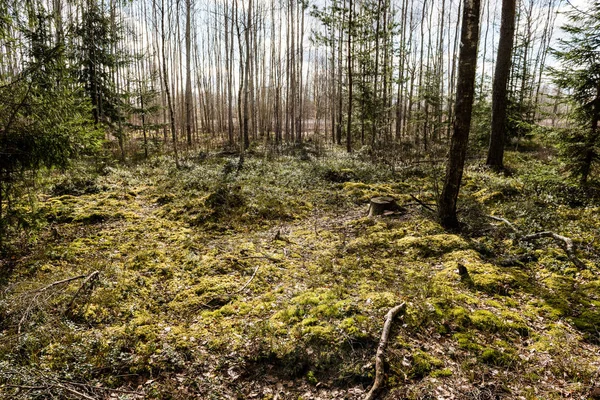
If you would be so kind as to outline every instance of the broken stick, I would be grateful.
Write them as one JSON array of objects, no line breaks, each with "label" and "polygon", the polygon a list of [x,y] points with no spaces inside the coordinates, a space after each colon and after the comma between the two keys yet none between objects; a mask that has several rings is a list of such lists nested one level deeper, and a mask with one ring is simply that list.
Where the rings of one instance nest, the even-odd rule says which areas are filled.
[{"label": "broken stick", "polygon": [[554,239],[555,241],[559,242],[559,245],[564,249],[567,254],[569,258],[578,268],[583,269],[588,268],[575,254],[573,241],[569,238],[555,233],[550,231],[545,231],[537,233],[528,235],[521,238],[522,241],[532,241],[541,238],[545,238],[549,237]]},{"label": "broken stick", "polygon": [[577,267],[581,269],[587,268],[586,264],[581,261],[575,254],[575,247],[572,239],[568,237],[549,231],[545,231],[527,235],[522,235],[521,231],[517,228],[509,221],[504,218],[488,215],[489,218],[502,222],[509,226],[514,232],[520,236],[518,240],[526,242],[530,242],[542,238],[551,238],[558,242],[559,246],[564,249],[572,263]]},{"label": "broken stick", "polygon": [[393,321],[396,316],[400,313],[404,313],[406,309],[406,303],[404,302],[394,307],[388,311],[381,336],[376,355],[376,374],[374,384],[364,400],[374,400],[378,391],[379,391],[384,379],[384,355]]}]

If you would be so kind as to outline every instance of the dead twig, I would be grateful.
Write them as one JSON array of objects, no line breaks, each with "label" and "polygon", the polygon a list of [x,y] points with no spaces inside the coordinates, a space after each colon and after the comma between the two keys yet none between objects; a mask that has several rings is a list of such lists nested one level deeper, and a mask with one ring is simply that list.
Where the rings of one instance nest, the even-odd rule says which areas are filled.
[{"label": "dead twig", "polygon": [[92,397],[78,391],[65,385],[63,385],[58,383],[53,385],[51,385],[57,387],[71,393],[82,398],[86,400],[98,400],[98,398]]},{"label": "dead twig", "polygon": [[506,225],[512,229],[515,233],[520,234],[521,234],[521,231],[517,228],[509,221],[504,218],[490,215],[488,215],[488,217],[494,220],[505,223]]},{"label": "dead twig", "polygon": [[567,254],[569,258],[578,268],[583,269],[588,268],[582,261],[578,259],[575,253],[573,240],[568,237],[563,236],[550,231],[546,231],[533,234],[527,235],[520,239],[527,242],[542,238],[553,238],[564,249]]},{"label": "dead twig", "polygon": [[246,289],[248,286],[252,281],[256,275],[260,267],[260,265],[258,265],[255,269],[250,279],[244,284],[242,288],[233,293],[235,294],[239,293]]},{"label": "dead twig", "polygon": [[75,300],[88,283],[98,278],[100,272],[96,270],[90,274],[86,277],[77,291],[73,296],[67,307],[67,310],[70,310]]},{"label": "dead twig", "polygon": [[525,235],[509,221],[504,218],[488,215],[489,218],[502,222],[509,226],[513,231],[519,235],[518,241],[529,242],[543,238],[553,238],[565,252],[573,264],[577,267],[581,269],[587,268],[586,264],[584,263],[576,256],[574,243],[572,239],[568,237],[550,231],[546,231]]},{"label": "dead twig", "polygon": [[32,299],[28,303],[28,305],[24,312],[19,321],[17,329],[17,335],[20,336],[23,325],[27,317],[34,307],[36,307],[38,302],[38,298],[44,293],[50,289],[57,286],[69,283],[73,281],[86,278],[84,283],[90,279],[93,275],[97,275],[98,271],[94,271],[96,272],[89,275],[81,275],[53,282],[41,288],[30,291],[25,294],[34,295]]},{"label": "dead twig", "polygon": [[379,391],[384,379],[384,356],[392,324],[395,317],[400,313],[404,313],[406,309],[406,303],[404,302],[394,307],[388,311],[381,336],[376,355],[376,375],[374,383],[371,389],[363,400],[374,400],[378,391]]},{"label": "dead twig", "polygon": [[89,390],[100,391],[106,391],[115,393],[128,394],[132,394],[140,396],[145,396],[145,393],[135,391],[119,389],[107,388],[108,387],[95,386],[78,382],[73,382],[61,380],[62,382],[67,383],[71,385],[78,386],[89,389]]},{"label": "dead twig", "polygon": [[411,198],[414,200],[424,208],[428,209],[430,211],[435,213],[437,211],[431,207],[426,203],[421,200],[414,195],[412,194],[410,194]]},{"label": "dead twig", "polygon": [[56,281],[50,284],[39,289],[34,290],[27,293],[41,293],[55,286],[70,282],[75,280],[82,279],[87,277],[87,275],[83,274],[85,275],[80,275],[78,276],[65,279],[58,281]]}]

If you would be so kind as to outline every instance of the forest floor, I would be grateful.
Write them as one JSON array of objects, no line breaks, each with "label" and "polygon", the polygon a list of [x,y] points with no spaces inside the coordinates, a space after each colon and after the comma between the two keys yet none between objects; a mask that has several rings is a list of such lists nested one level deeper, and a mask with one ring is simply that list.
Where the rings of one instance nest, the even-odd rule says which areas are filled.
[{"label": "forest floor", "polygon": [[[382,399],[588,399],[600,393],[600,189],[581,189],[565,180],[562,164],[549,152],[507,153],[510,174],[495,174],[474,161],[466,167],[458,217],[465,223],[459,235],[441,229],[432,212],[442,165],[419,163],[391,170],[353,156],[317,157],[306,151],[272,158],[250,153],[238,172],[238,158],[204,154],[184,160],[178,170],[169,158],[156,158],[134,166],[104,167],[98,174],[82,169],[48,177],[38,197],[36,214],[45,221],[41,228],[29,231],[25,245],[0,265],[0,398],[316,399],[363,399],[374,379],[376,350],[387,311],[404,301],[408,310],[394,322],[386,355],[387,364]],[[525,234],[549,230],[573,239],[584,268],[576,267],[560,244],[548,238],[526,242],[508,225],[487,216],[503,217]],[[370,197],[392,195],[404,210],[384,217],[366,217]]]}]

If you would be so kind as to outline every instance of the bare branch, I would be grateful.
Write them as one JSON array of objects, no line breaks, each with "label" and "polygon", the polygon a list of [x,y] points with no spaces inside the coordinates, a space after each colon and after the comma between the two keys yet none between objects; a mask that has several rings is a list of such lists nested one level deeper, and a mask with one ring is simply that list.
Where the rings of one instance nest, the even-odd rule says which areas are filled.
[{"label": "bare branch", "polygon": [[555,233],[550,231],[541,232],[527,235],[520,239],[527,242],[535,240],[542,238],[551,238],[558,242],[560,246],[564,249],[568,256],[571,261],[579,268],[584,269],[588,267],[582,261],[578,259],[575,253],[573,240],[569,238]]},{"label": "bare branch", "polygon": [[488,215],[488,217],[494,220],[505,223],[508,226],[516,233],[521,235],[521,231],[517,228],[509,221],[504,218],[490,215]]},{"label": "bare branch", "polygon": [[406,303],[404,302],[394,307],[388,311],[381,336],[376,355],[376,375],[374,383],[371,389],[364,400],[373,400],[376,398],[376,394],[379,390],[384,380],[384,355],[393,321],[396,316],[401,313],[404,313],[406,309]]}]

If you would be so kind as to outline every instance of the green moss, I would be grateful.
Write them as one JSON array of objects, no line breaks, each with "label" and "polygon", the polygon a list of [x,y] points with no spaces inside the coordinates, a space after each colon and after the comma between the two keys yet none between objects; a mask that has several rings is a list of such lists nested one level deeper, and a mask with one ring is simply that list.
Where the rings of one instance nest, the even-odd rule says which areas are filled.
[{"label": "green moss", "polygon": [[309,371],[306,376],[307,381],[311,384],[314,385],[316,385],[318,382],[318,380],[315,375],[313,371]]},{"label": "green moss", "polygon": [[442,378],[452,376],[453,374],[452,370],[448,368],[442,368],[444,369],[435,370],[430,373],[430,376],[434,378]]},{"label": "green moss", "polygon": [[458,278],[458,263],[462,264],[467,270],[471,285],[476,289],[492,294],[507,295],[520,288],[526,288],[530,287],[529,278],[524,272],[514,269],[508,269],[499,267],[492,264],[483,262],[478,254],[471,250],[453,252],[445,255],[446,267],[443,272],[443,277],[452,279],[454,280]]},{"label": "green moss", "polygon": [[543,352],[548,352],[551,354],[556,354],[562,347],[567,345],[568,340],[567,338],[568,334],[565,326],[559,323],[550,324],[546,331],[535,335],[533,338],[534,342],[529,346],[536,351]]},{"label": "green moss", "polygon": [[409,372],[409,376],[414,379],[420,379],[430,374],[434,370],[441,368],[444,364],[443,361],[420,350],[412,354],[412,364],[411,368]]},{"label": "green moss", "polygon": [[[275,374],[282,381],[317,383],[317,378],[335,387],[371,383],[373,368],[362,368],[373,355],[387,310],[405,299],[410,303],[406,315],[394,322],[393,339],[387,356],[393,373],[387,383],[391,390],[402,384],[401,398],[432,396],[434,380],[401,382],[401,376],[466,379],[479,383],[483,377],[516,393],[527,393],[521,388],[528,384],[548,398],[560,398],[553,386],[580,398],[594,382],[600,285],[595,267],[597,256],[598,207],[553,207],[557,193],[541,185],[521,184],[528,154],[508,154],[514,177],[492,173],[477,166],[467,166],[462,219],[468,227],[463,236],[447,234],[435,220],[413,208],[401,218],[363,218],[369,197],[389,194],[401,203],[412,202],[407,193],[421,193],[418,198],[433,202],[433,181],[426,173],[395,184],[392,179],[408,178],[403,170],[394,177],[356,157],[305,162],[284,155],[267,165],[249,153],[242,171],[224,177],[224,165],[232,160],[211,156],[201,162],[182,159],[183,169],[174,169],[172,159],[152,159],[133,168],[118,167],[97,182],[104,192],[46,198],[43,211],[57,232],[32,233],[27,256],[15,259],[14,290],[7,291],[0,304],[6,322],[0,327],[8,339],[0,343],[0,354],[13,362],[81,382],[95,382],[115,388],[132,383],[108,371],[152,377],[157,399],[182,384],[192,397],[204,398],[186,372],[202,365],[202,386],[219,394],[222,377],[239,368],[258,373]],[[48,283],[94,270],[101,270],[100,279],[80,294],[72,310],[62,313],[80,283],[75,281],[44,293],[52,298],[30,312],[15,350],[15,328],[28,305],[17,297]],[[579,255],[591,268],[576,271],[561,248],[550,242],[518,243],[510,229],[481,217],[485,214],[502,215],[525,231],[554,230],[576,239]],[[494,260],[535,251],[539,259],[517,268],[499,267]],[[451,348],[452,369],[433,355]],[[333,179],[351,178],[352,182],[330,182],[322,171],[334,171]],[[457,273],[459,263],[467,268],[470,284]],[[245,375],[238,378],[239,388],[247,388]],[[170,383],[173,376],[185,378],[187,383]],[[259,266],[250,286],[240,290]],[[403,356],[413,351],[409,367]]]},{"label": "green moss", "polygon": [[487,310],[478,310],[471,314],[470,319],[473,326],[478,329],[482,331],[490,332],[492,333],[502,331],[505,327],[501,320],[493,313]]},{"label": "green moss", "polygon": [[503,193],[498,191],[491,191],[486,188],[472,194],[472,196],[479,202],[483,204],[496,202],[501,201],[504,197]]},{"label": "green moss", "polygon": [[472,333],[465,332],[467,333],[457,333],[453,335],[454,340],[456,340],[458,345],[461,349],[467,350],[475,353],[479,352],[483,347],[477,343],[475,338]]},{"label": "green moss", "polygon": [[450,252],[458,250],[463,250],[469,248],[469,244],[463,239],[455,235],[443,234],[420,237],[409,236],[396,241],[395,246],[399,251],[404,251],[408,256],[412,255],[418,257],[424,257],[428,258],[433,257],[437,257]]},{"label": "green moss", "polygon": [[322,325],[307,326],[301,329],[301,334],[304,340],[309,344],[330,344],[334,343],[336,338],[337,334],[333,325],[329,324],[320,324]]},{"label": "green moss", "polygon": [[[365,293],[361,293],[360,299],[364,301],[366,306],[374,308],[374,309],[389,308],[395,305],[398,301],[398,297],[395,293],[385,291],[379,292],[374,292],[370,291]],[[371,285],[366,285],[365,289],[371,289]]]},{"label": "green moss", "polygon": [[504,325],[507,329],[512,330],[516,332],[520,335],[524,337],[528,336],[530,332],[530,329],[524,319],[516,312],[502,310],[501,313],[502,321]]},{"label": "green moss", "polygon": [[518,359],[514,353],[507,351],[503,349],[491,348],[484,348],[479,358],[483,363],[494,366],[501,367],[514,367],[518,363]]},{"label": "green moss", "polygon": [[368,184],[360,182],[345,182],[342,186],[343,192],[355,202],[360,203],[367,203],[371,198],[381,196],[389,196],[398,199],[404,188],[401,184],[392,185],[386,184]]},{"label": "green moss", "polygon": [[575,327],[583,332],[591,339],[597,342],[600,342],[600,310],[597,306],[592,309],[584,310],[581,314],[576,317],[573,317],[572,320]]},{"label": "green moss", "polygon": [[447,322],[458,329],[464,329],[470,326],[471,320],[470,315],[470,311],[464,308],[465,307],[454,307],[449,310],[446,315]]}]

